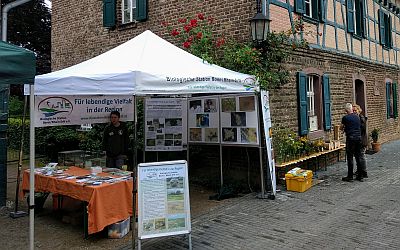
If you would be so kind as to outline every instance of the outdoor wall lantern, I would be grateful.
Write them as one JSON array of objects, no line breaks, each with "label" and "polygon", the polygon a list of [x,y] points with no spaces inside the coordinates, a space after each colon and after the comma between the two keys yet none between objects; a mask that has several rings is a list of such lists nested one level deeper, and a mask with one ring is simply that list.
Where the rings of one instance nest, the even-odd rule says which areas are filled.
[{"label": "outdoor wall lantern", "polygon": [[269,29],[270,19],[263,14],[261,10],[261,5],[260,0],[256,0],[257,2],[257,12],[255,16],[250,20],[252,39],[255,43],[259,44],[266,40],[269,32]]}]

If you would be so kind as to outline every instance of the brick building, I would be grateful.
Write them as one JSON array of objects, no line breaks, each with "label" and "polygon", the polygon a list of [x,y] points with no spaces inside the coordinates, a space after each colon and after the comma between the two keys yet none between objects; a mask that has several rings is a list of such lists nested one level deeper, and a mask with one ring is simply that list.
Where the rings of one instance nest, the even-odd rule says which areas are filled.
[{"label": "brick building", "polygon": [[[397,99],[398,93],[397,84],[399,76],[400,44],[400,1],[375,0],[262,0],[262,10],[271,19],[270,26],[272,31],[283,31],[294,29],[295,21],[301,15],[306,23],[303,39],[309,41],[309,49],[300,49],[293,51],[286,63],[291,75],[291,80],[282,87],[271,91],[271,113],[274,126],[285,126],[313,138],[332,137],[332,129],[334,125],[339,125],[344,114],[344,103],[349,102],[356,102],[362,107],[368,117],[369,130],[376,128],[380,129],[382,142],[400,138]],[[224,0],[214,1],[198,0],[192,1],[170,0],[104,0],[70,1],[52,0],[52,70],[58,70],[76,64],[100,54],[130,39],[148,29],[170,41],[173,41],[160,22],[196,15],[200,13],[215,17],[215,32],[231,36],[240,41],[247,41],[251,40],[249,21],[255,14],[256,0]],[[314,35],[307,35],[310,30]]]}]

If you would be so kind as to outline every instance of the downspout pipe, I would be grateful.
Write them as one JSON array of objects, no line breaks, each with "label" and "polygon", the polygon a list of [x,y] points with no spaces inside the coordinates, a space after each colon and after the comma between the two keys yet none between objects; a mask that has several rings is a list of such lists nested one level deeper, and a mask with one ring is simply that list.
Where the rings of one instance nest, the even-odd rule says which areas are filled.
[{"label": "downspout pipe", "polygon": [[2,10],[2,30],[1,34],[2,38],[2,41],[7,41],[7,15],[9,10],[23,4],[28,2],[32,0],[18,0],[5,5],[4,8]]}]

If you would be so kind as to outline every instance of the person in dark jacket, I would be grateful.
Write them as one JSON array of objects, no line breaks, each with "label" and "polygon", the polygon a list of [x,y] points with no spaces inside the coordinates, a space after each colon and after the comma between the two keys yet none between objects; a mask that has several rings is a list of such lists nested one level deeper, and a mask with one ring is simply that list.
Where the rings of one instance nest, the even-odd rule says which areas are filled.
[{"label": "person in dark jacket", "polygon": [[[368,143],[367,126],[367,117],[366,117],[362,114],[362,110],[360,106],[356,104],[353,104],[353,112],[357,114],[360,118],[361,126],[361,157],[360,155],[361,168],[362,172],[359,174],[364,178],[368,178],[367,172],[366,169],[366,161],[365,154]],[[358,171],[357,173],[356,171],[356,176],[359,175]]]},{"label": "person in dark jacket", "polygon": [[361,155],[361,122],[359,116],[353,112],[353,108],[351,103],[346,103],[345,109],[347,114],[342,119],[342,124],[341,128],[346,134],[346,155],[348,168],[348,172],[347,176],[342,178],[343,181],[347,181],[349,182],[353,181],[353,170],[354,168],[353,157],[355,157],[357,165],[357,171],[359,175],[356,176],[356,180],[363,182],[363,178],[360,174],[362,172],[361,167],[361,163],[360,159]]},{"label": "person in dark jacket", "polygon": [[120,168],[124,165],[126,158],[127,160],[128,144],[129,140],[128,131],[126,124],[120,121],[120,113],[117,111],[112,111],[110,114],[110,124],[105,128],[103,136],[103,148],[106,152],[106,167],[111,168]]}]

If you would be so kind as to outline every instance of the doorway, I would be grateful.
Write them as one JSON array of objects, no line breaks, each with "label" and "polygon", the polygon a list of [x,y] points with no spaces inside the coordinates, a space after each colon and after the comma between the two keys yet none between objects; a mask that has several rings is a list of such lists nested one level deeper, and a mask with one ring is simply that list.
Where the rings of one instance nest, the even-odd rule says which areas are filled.
[{"label": "doorway", "polygon": [[355,103],[359,105],[363,111],[362,113],[365,117],[367,113],[366,113],[365,88],[363,80],[357,79],[355,81]]}]

